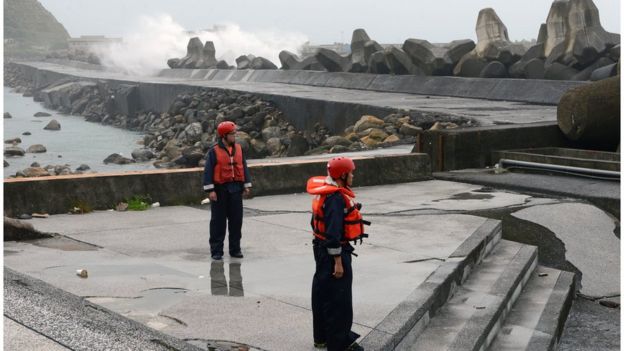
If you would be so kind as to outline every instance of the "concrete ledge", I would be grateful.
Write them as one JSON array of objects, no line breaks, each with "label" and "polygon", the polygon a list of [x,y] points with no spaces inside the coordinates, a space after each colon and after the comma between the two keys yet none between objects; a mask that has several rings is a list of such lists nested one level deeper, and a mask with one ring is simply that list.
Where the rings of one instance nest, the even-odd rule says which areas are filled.
[{"label": "concrete ledge", "polygon": [[403,301],[380,322],[360,343],[366,350],[393,350],[411,333],[410,337],[415,339],[426,327],[429,321],[453,294],[457,286],[462,284],[467,278],[472,268],[486,256],[501,238],[501,222],[496,220],[488,219],[453,253],[449,256],[448,260],[437,269]]},{"label": "concrete ledge", "polygon": [[506,125],[474,128],[427,131],[420,135],[412,152],[428,153],[432,160],[432,169],[436,172],[472,168],[482,168],[493,165],[497,160],[492,158],[492,153],[499,150],[546,147],[569,147],[574,146],[563,136],[556,122],[544,122],[519,125]]},{"label": "concrete ledge", "polygon": [[[144,171],[118,173],[107,173],[35,178],[17,178],[4,180],[5,215],[11,217],[24,213],[42,212],[51,214],[66,213],[73,207],[88,206],[94,209],[103,210],[113,208],[119,202],[134,196],[150,196],[153,202],[159,201],[163,206],[172,205],[198,205],[205,196],[202,188],[203,168]],[[305,161],[282,160],[275,162],[254,164],[249,166],[253,182],[253,196],[285,193],[304,192],[307,179],[312,176],[326,174],[326,161],[336,155],[328,155],[325,159]],[[424,154],[404,154],[402,155],[370,156],[354,157],[357,170],[357,186],[365,186],[409,182],[431,179],[431,170],[428,156]]]},{"label": "concrete ledge", "polygon": [[[246,73],[234,73],[230,70],[224,70],[206,69],[202,70],[184,69],[165,69],[160,72],[158,76],[167,77],[229,81],[241,80],[240,76],[246,76],[245,81],[307,85],[338,88],[368,90],[389,92],[444,96],[524,102],[538,104],[556,105],[564,92],[571,88],[588,83],[579,81],[568,81],[517,79],[470,78],[458,77],[436,76],[386,75],[360,73],[280,70],[242,70]],[[208,75],[212,71],[223,71],[224,73]]]}]

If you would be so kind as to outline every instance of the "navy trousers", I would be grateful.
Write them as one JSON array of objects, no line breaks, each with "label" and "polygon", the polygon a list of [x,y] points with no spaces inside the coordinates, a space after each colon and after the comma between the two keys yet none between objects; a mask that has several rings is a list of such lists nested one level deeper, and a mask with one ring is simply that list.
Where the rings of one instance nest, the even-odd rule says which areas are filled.
[{"label": "navy trousers", "polygon": [[352,298],[352,285],[353,275],[351,263],[351,251],[343,247],[342,254],[342,262],[344,273],[343,278],[337,279],[333,276],[334,266],[334,258],[327,253],[327,249],[315,243],[313,246],[316,269],[313,280],[312,289],[313,333],[315,342],[326,342],[328,351],[342,351],[347,349],[352,343],[356,341],[359,335],[351,331],[353,319]]},{"label": "navy trousers", "polygon": [[217,196],[217,202],[211,202],[210,239],[211,255],[223,255],[226,230],[226,226],[229,233],[228,239],[229,245],[228,249],[230,254],[234,254],[241,251],[240,242],[242,236],[241,232],[243,217],[243,210],[242,191],[234,192],[230,192],[224,187],[217,187],[216,190]]}]

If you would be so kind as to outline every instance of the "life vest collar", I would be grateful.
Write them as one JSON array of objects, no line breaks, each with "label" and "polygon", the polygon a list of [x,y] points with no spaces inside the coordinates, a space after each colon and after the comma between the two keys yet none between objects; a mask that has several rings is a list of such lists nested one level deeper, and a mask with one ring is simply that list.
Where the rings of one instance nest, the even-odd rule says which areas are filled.
[{"label": "life vest collar", "polygon": [[339,192],[351,198],[355,198],[355,195],[351,189],[346,187],[339,187],[335,181],[330,177],[316,176],[309,179],[307,183],[307,192],[312,195],[328,195],[337,192]]}]

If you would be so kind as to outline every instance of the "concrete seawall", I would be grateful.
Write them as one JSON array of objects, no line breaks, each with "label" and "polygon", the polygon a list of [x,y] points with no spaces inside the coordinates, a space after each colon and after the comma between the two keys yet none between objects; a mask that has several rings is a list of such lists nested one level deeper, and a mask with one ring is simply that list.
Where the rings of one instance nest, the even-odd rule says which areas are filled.
[{"label": "concrete seawall", "polygon": [[[202,199],[206,197],[202,189],[203,168],[145,171],[111,174],[92,174],[35,178],[17,178],[4,180],[4,208],[5,216],[15,217],[23,213],[43,212],[51,214],[66,213],[73,207],[88,207],[98,210],[112,209],[118,203],[134,196],[148,196],[155,202],[160,202],[162,206],[175,205],[198,205]],[[328,155],[326,159],[314,160],[281,160],[271,163],[262,163],[250,165],[250,170],[253,181],[253,192],[254,196],[287,193],[304,192],[307,179],[312,176],[326,174],[326,161],[333,155]],[[354,157],[357,169],[356,186],[366,186],[410,182],[431,179],[431,169],[428,156],[424,154],[413,154],[389,155],[378,157]]]}]

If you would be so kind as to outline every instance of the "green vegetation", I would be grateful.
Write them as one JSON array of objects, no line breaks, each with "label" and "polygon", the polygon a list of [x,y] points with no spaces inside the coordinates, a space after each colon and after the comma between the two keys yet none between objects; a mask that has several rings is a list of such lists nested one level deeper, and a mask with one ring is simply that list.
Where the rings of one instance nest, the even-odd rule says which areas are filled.
[{"label": "green vegetation", "polygon": [[151,206],[152,201],[150,196],[134,196],[126,201],[128,205],[128,210],[139,211],[148,210]]}]

